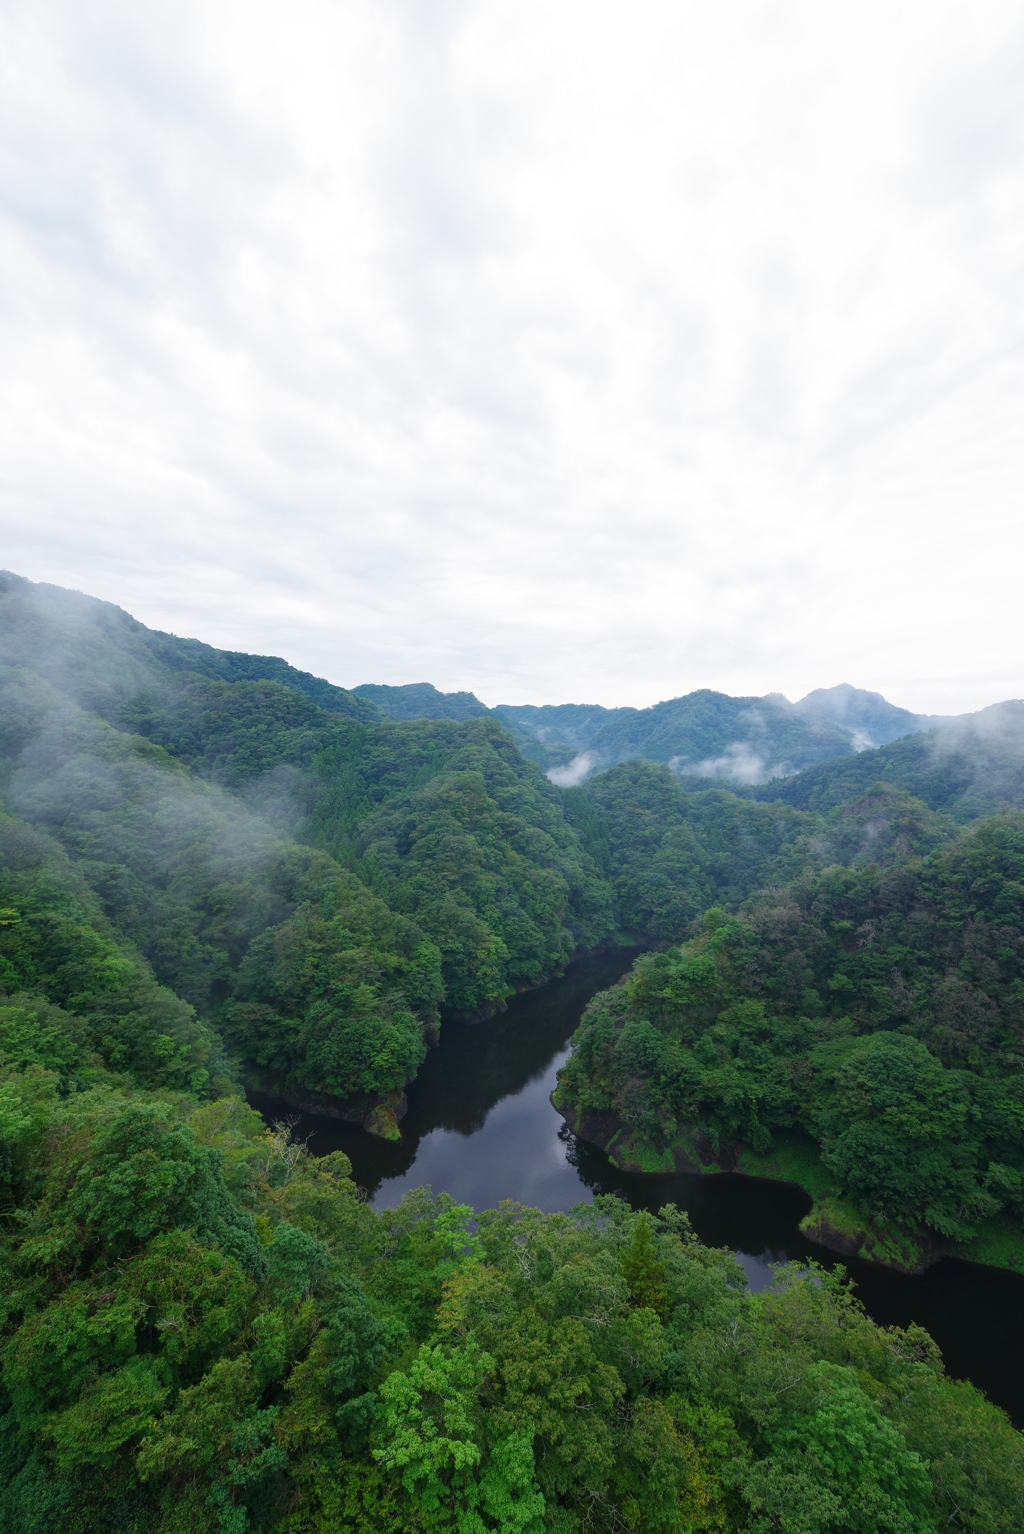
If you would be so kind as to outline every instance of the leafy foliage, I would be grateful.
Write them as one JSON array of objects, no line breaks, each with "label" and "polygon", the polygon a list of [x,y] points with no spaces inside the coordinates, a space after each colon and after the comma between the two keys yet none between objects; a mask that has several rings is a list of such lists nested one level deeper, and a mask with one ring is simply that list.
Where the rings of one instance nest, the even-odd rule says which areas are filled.
[{"label": "leafy foliage", "polygon": [[[588,1012],[563,1088],[655,1141],[697,1121],[710,1142],[768,1144],[775,1127],[803,1127],[849,1194],[881,1217],[956,1233],[996,1205],[1019,1209],[1024,1183],[1022,1061],[1024,823],[1001,816],[959,837],[951,823],[884,785],[823,815],[682,785],[663,768],[632,764],[560,797],[493,717],[381,723],[371,704],[268,658],[237,656],[148,631],[114,607],[3,579],[5,810],[0,823],[0,1534],[429,1534],[750,1531],[1014,1534],[1024,1499],[1022,1438],[970,1384],[949,1381],[926,1334],[878,1329],[838,1275],[784,1270],[768,1292],[752,1296],[732,1255],[700,1246],[671,1206],[654,1219],[610,1198],[554,1216],[509,1204],[479,1214],[420,1188],[380,1215],[361,1202],[341,1153],[315,1160],[238,1097],[221,1040],[283,1081],[348,1095],[390,1092],[417,1069],[443,1006],[479,1015],[624,923],[660,942],[692,935],[687,946],[651,955]],[[741,916],[729,909],[772,884]]]},{"label": "leafy foliage", "polygon": [[578,1111],[614,1114],[642,1141],[664,1145],[689,1125],[705,1136],[713,1154],[730,1141],[766,1151],[775,1128],[798,1128],[817,1138],[838,1185],[871,1219],[918,1225],[957,1239],[972,1235],[980,1218],[1004,1206],[1020,1218],[1024,1183],[1024,817],[1017,814],[980,821],[969,836],[940,847],[926,858],[806,873],[783,889],[765,893],[736,919],[710,909],[698,937],[685,947],[641,959],[625,984],[593,1001],[575,1039],[575,1053],[561,1077],[561,1100]]},{"label": "leafy foliage", "polygon": [[1024,806],[1024,704],[1014,699],[961,718],[929,733],[915,735],[846,759],[809,766],[796,777],[747,791],[759,798],[780,799],[798,808],[826,812],[863,794],[872,782],[881,780],[910,794],[933,810],[947,813],[961,822]]}]

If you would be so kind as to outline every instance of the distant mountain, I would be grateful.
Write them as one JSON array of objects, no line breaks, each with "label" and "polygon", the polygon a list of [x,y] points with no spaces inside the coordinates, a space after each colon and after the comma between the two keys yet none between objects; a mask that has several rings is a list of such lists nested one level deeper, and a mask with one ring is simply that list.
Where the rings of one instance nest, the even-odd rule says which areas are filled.
[{"label": "distant mountain", "polygon": [[161,684],[172,673],[187,671],[221,682],[273,681],[300,693],[323,709],[370,724],[379,722],[380,714],[371,702],[289,665],[283,658],[220,650],[208,644],[150,629],[114,604],[46,583],[33,583],[13,573],[0,570],[0,664],[29,669],[80,705],[111,721],[125,701]]},{"label": "distant mountain", "polygon": [[[862,791],[880,778],[896,783],[932,805],[1019,802],[1019,790],[995,770],[993,754],[1012,762],[1015,746],[980,722],[994,711],[952,718],[912,714],[874,693],[845,684],[813,691],[793,705],[782,694],[736,698],[706,688],[644,709],[586,704],[488,706],[468,690],[445,693],[426,682],[397,686],[367,683],[349,691],[289,665],[283,658],[222,650],[200,641],[150,629],[111,603],[0,571],[0,664],[29,669],[85,708],[121,724],[128,699],[137,713],[147,693],[161,689],[174,674],[191,673],[218,682],[276,682],[329,712],[369,725],[392,721],[497,719],[514,738],[523,756],[538,764],[558,786],[572,786],[619,762],[636,759],[666,764],[681,777],[720,780],[748,792],[766,784],[756,797],[784,797],[799,807],[824,807]],[[924,744],[921,732],[937,728],[950,749]]]},{"label": "distant mountain", "polygon": [[948,716],[918,715],[888,702],[882,695],[846,684],[814,690],[795,704],[776,692],[762,697],[734,697],[705,688],[646,708],[608,708],[598,704],[522,705],[499,704],[491,710],[470,692],[443,693],[427,682],[402,686],[365,684],[353,689],[356,696],[375,705],[388,718],[402,721],[446,718],[461,720],[492,714],[512,732],[522,753],[542,767],[558,786],[572,786],[622,761],[636,759],[665,763],[681,776],[716,779],[739,785],[755,785],[789,777],[815,765],[888,744],[894,740],[953,722]]},{"label": "distant mountain", "polygon": [[1008,700],[972,714],[956,717],[935,729],[890,742],[880,748],[809,767],[787,781],[767,783],[747,791],[753,798],[784,802],[798,809],[825,813],[866,793],[879,782],[899,788],[923,801],[931,810],[944,812],[963,822],[1024,805],[1024,700]]},{"label": "distant mountain", "polygon": [[548,772],[564,771],[577,753],[573,744],[553,741],[549,746],[543,732],[535,732],[515,719],[485,705],[471,692],[462,691],[445,693],[426,682],[405,685],[361,684],[352,690],[357,698],[376,707],[382,716],[397,722],[450,719],[459,722],[485,716],[495,717],[513,737],[523,756]]},{"label": "distant mountain", "polygon": [[812,764],[854,752],[853,732],[813,713],[801,713],[781,695],[735,698],[706,688],[644,709],[605,709],[595,705],[528,706],[497,705],[496,713],[515,722],[545,742],[568,742],[579,754],[569,768],[550,774],[557,783],[579,782],[591,772],[633,757],[665,763],[678,773],[753,784],[788,775]]},{"label": "distant mountain", "polygon": [[904,736],[950,723],[954,716],[918,715],[890,703],[880,694],[856,688],[846,682],[827,689],[816,689],[793,705],[796,711],[806,716],[834,724],[851,733],[856,750],[882,746]]},{"label": "distant mountain", "polygon": [[372,703],[388,718],[399,721],[410,721],[422,719],[450,719],[461,721],[489,715],[492,711],[470,692],[463,691],[448,693],[441,692],[430,683],[423,682],[396,686],[381,684],[362,684],[352,690],[354,695]]}]

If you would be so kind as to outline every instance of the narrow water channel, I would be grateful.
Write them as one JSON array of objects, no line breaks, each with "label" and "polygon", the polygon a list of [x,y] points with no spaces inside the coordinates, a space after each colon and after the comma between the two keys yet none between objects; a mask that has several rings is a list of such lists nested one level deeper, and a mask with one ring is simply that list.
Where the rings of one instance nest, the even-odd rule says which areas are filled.
[{"label": "narrow water channel", "polygon": [[[290,1118],[315,1155],[342,1149],[352,1160],[354,1178],[378,1209],[395,1206],[407,1189],[427,1184],[481,1210],[509,1197],[545,1211],[565,1210],[600,1193],[617,1193],[635,1207],[655,1211],[670,1201],[688,1212],[693,1228],[706,1244],[733,1248],[754,1290],[771,1283],[773,1263],[811,1258],[830,1268],[838,1259],[806,1240],[797,1227],[811,1200],[796,1187],[740,1176],[635,1175],[619,1172],[601,1151],[573,1137],[548,1101],[558,1069],[568,1054],[568,1043],[587,1000],[629,969],[634,953],[621,951],[576,962],[562,979],[513,1000],[505,1014],[478,1025],[445,1024],[440,1046],[430,1053],[417,1080],[408,1089],[409,1107],[399,1143],[380,1141],[353,1124],[295,1113],[276,1100],[253,1096],[253,1104],[269,1118]],[[913,1321],[927,1328],[941,1347],[949,1373],[972,1380],[1024,1425],[1024,1276],[949,1259],[915,1279],[855,1259],[844,1262],[869,1313],[881,1324],[905,1326]]]}]

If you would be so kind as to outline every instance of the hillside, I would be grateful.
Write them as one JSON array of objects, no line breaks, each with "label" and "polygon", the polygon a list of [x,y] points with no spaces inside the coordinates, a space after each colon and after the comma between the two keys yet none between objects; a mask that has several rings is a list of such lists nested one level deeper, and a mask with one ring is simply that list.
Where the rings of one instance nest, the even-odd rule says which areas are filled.
[{"label": "hillside", "polygon": [[525,755],[543,767],[561,786],[573,786],[621,761],[634,759],[668,763],[682,777],[703,777],[741,785],[765,783],[804,770],[807,766],[858,752],[956,721],[945,717],[919,715],[889,703],[882,695],[843,684],[813,691],[793,705],[779,694],[740,699],[705,689],[643,709],[581,705],[499,705],[490,710],[471,693],[441,693],[428,683],[400,687],[365,685],[353,689],[357,695],[375,703],[388,717],[396,719],[479,717],[489,713],[504,720]]},{"label": "hillside", "polygon": [[800,809],[825,813],[866,791],[871,784],[880,780],[905,790],[933,809],[951,815],[962,822],[1024,804],[1024,702],[1012,700],[951,721],[938,728],[852,757],[808,767],[790,780],[761,785],[752,791],[757,799],[779,801]]},{"label": "hillside", "polygon": [[535,708],[499,706],[499,712],[546,740],[566,740],[588,759],[588,770],[604,768],[632,757],[666,763],[679,772],[751,783],[784,776],[807,765],[854,751],[852,733],[831,723],[800,714],[781,697],[735,698],[705,689],[643,709],[592,709],[574,705]]},{"label": "hillside", "polygon": [[[0,716],[4,799],[9,810],[52,839],[96,897],[116,933],[148,959],[158,980],[195,1009],[251,1070],[286,1090],[359,1099],[371,1119],[381,1097],[395,1107],[435,1033],[440,1010],[485,1017],[517,989],[561,970],[574,952],[606,942],[615,927],[609,891],[561,811],[558,794],[493,719],[392,724],[362,699],[330,711],[312,700],[301,674],[284,665],[284,681],[243,679],[258,663],[242,656],[232,680],[164,663],[165,641],[108,604],[9,578],[0,596]],[[223,653],[198,646],[174,651],[224,670]]]},{"label": "hillside", "polygon": [[878,747],[905,736],[953,722],[951,717],[943,716],[918,715],[890,703],[880,694],[841,684],[828,689],[815,689],[797,702],[793,707],[799,712],[822,721],[827,720],[853,733],[856,750]]},{"label": "hillside", "polygon": [[292,667],[282,659],[219,650],[202,642],[151,630],[115,605],[62,588],[30,582],[9,572],[0,571],[0,657],[5,666],[22,667],[41,677],[73,701],[114,721],[123,702],[141,695],[183,670],[224,682],[269,680],[290,687],[326,710],[372,724],[379,717],[377,709],[352,693]]},{"label": "hillside", "polygon": [[[360,1119],[376,1131],[394,1135],[403,1097],[445,1017],[485,1018],[518,990],[561,972],[574,955],[628,936],[659,947],[687,940],[711,905],[737,911],[761,892],[837,864],[852,869],[907,861],[957,841],[960,824],[978,814],[1022,803],[1021,705],[1009,705],[873,751],[852,752],[780,783],[744,788],[681,776],[666,763],[627,759],[570,790],[556,787],[524,755],[494,710],[465,719],[391,719],[373,702],[288,667],[155,633],[110,604],[7,577],[0,593],[0,741],[4,806],[45,839],[101,911],[116,941],[129,945],[247,1080]],[[744,702],[704,692],[663,716],[732,729]],[[820,729],[779,703],[777,717],[806,744]]]},{"label": "hillside", "polygon": [[353,689],[353,694],[374,704],[385,717],[399,722],[423,719],[450,719],[460,721],[484,716],[491,712],[474,694],[467,692],[442,693],[431,684],[425,682],[400,686],[380,684],[363,684]]},{"label": "hillside", "polygon": [[[1024,814],[979,820],[968,835],[934,847],[890,844],[889,857],[809,872],[758,895],[735,919],[709,909],[689,945],[637,961],[632,977],[590,1004],[555,1098],[578,1134],[608,1146],[620,1165],[650,1170],[702,1163],[796,1178],[816,1197],[806,1229],[841,1252],[864,1251],[913,1272],[948,1249],[1013,1266],[1024,1257]],[[861,806],[862,824],[880,806]]]},{"label": "hillside", "polygon": [[[112,605],[6,576],[0,588],[0,1192],[0,1534],[587,1534],[588,1530],[749,1531],[1014,1534],[1024,1496],[1024,1441],[971,1384],[949,1379],[926,1332],[878,1328],[839,1275],[792,1267],[755,1295],[729,1252],[702,1247],[672,1204],[652,1217],[611,1198],[551,1216],[510,1204],[479,1213],[421,1188],[381,1215],[363,1203],[342,1153],[318,1158],[246,1107],[240,1086],[255,1081],[394,1137],[404,1091],[449,1016],[482,1017],[624,927],[657,948],[587,1011],[560,1089],[566,1116],[628,1164],[658,1166],[682,1148],[702,1164],[802,1180],[815,1197],[815,1236],[908,1268],[945,1248],[992,1263],[1017,1260],[1024,1193],[1022,1052],[1024,827],[1019,814],[962,824],[972,805],[1017,788],[1019,709],[956,737],[958,756],[922,736],[886,748],[892,777],[919,775],[935,807],[890,782],[838,797],[883,752],[848,753],[781,786],[793,801],[680,776],[664,762],[626,760],[562,790],[525,756],[495,711],[411,720],[287,665],[154,633]],[[709,693],[683,720],[739,721]],[[432,690],[413,688],[390,708],[430,704]]]}]

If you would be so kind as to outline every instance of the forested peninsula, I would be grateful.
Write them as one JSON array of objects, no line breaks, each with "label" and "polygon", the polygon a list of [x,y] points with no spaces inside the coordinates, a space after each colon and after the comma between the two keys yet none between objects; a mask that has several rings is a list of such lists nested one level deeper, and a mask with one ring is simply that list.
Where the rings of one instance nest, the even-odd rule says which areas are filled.
[{"label": "forested peninsula", "polygon": [[[701,692],[652,710],[508,711],[423,686],[343,689],[286,664],[152,631],[110,603],[0,575],[0,1265],[0,1534],[424,1531],[586,1534],[591,1530],[1009,1534],[1022,1528],[1024,1449],[1020,1433],[968,1383],[951,1380],[926,1333],[875,1326],[838,1272],[784,1270],[768,1292],[752,1296],[731,1253],[701,1246],[672,1205],[649,1217],[610,1197],[552,1216],[511,1204],[476,1212],[422,1189],[380,1215],[363,1203],[342,1154],[316,1158],[245,1105],[248,1085],[397,1136],[404,1094],[448,1019],[484,1019],[585,952],[629,942],[642,951],[629,977],[589,1005],[555,1097],[568,1122],[625,1166],[733,1169],[802,1182],[816,1202],[806,1224],[814,1239],[914,1272],[945,1252],[1024,1269],[1024,707],[1014,704],[938,725],[871,702],[879,744],[864,750],[852,690],[794,705]],[[559,771],[590,751],[576,787],[558,787]],[[752,761],[800,771],[756,782]]]}]

